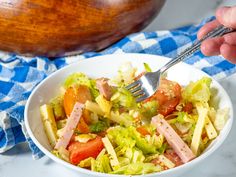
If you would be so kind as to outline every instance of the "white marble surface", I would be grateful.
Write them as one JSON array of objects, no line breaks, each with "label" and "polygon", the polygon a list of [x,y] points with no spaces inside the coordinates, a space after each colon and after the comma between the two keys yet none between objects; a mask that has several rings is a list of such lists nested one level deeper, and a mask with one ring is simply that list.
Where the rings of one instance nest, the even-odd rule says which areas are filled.
[{"label": "white marble surface", "polygon": [[[67,176],[72,177],[78,177],[78,174],[55,163],[51,160],[45,157],[37,161],[32,160],[27,144],[23,144],[19,145],[5,153],[0,155],[0,177],[32,177],[30,176],[39,177],[50,177],[54,176],[61,177]],[[197,22],[204,17],[214,13],[215,8],[222,4],[229,5],[236,4],[236,0],[197,0],[168,0],[161,14],[155,19],[153,23],[146,28],[147,31],[151,31],[159,29],[168,29],[173,28],[190,23]],[[236,176],[236,144],[235,140],[236,134],[236,120],[234,124],[229,136],[223,145],[211,156],[201,164],[197,166],[192,170],[183,175],[186,177],[197,177],[201,176],[208,177],[232,177]],[[231,97],[234,107],[234,111],[236,114],[236,97],[235,93],[236,87],[236,74],[221,81],[221,83]]]}]

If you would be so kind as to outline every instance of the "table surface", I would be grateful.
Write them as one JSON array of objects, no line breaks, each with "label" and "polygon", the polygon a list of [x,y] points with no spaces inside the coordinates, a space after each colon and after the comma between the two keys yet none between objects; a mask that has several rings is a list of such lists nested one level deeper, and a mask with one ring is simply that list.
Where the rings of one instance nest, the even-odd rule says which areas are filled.
[{"label": "table surface", "polygon": [[[30,151],[26,143],[18,145],[12,149],[0,155],[0,177],[32,177],[30,176],[39,177],[43,176],[46,177],[53,176],[62,177],[67,176],[74,177],[78,177],[78,174],[66,168],[65,168],[46,157],[36,161],[32,159]],[[167,1],[167,2],[159,16],[144,30],[147,31],[153,31],[161,29],[169,29],[184,25],[186,24],[199,22],[201,19],[210,15],[214,14],[215,9],[220,5],[231,5],[236,3],[235,0],[217,0],[213,1],[197,0],[199,1],[191,0],[179,0],[177,1]],[[206,160],[184,175],[186,177],[196,177],[200,176],[209,177],[231,177],[236,176],[236,155],[235,151],[236,147],[234,140],[236,136],[236,129],[233,128],[223,145],[212,155]],[[235,95],[236,85],[236,73],[220,82],[231,97],[235,113],[236,111],[236,96],[231,95]],[[236,127],[236,121],[234,121],[233,127]]]}]

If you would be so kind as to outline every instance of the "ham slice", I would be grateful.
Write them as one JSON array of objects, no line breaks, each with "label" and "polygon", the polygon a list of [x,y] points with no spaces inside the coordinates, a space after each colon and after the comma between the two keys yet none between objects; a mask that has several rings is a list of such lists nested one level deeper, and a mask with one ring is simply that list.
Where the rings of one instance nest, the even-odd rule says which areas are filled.
[{"label": "ham slice", "polygon": [[59,149],[60,147],[67,148],[68,145],[76,127],[79,122],[80,119],[82,115],[82,110],[84,106],[84,105],[78,102],[74,105],[74,106],[71,114],[67,121],[62,133],[61,136],[57,142],[55,146],[55,149]]},{"label": "ham slice", "polygon": [[101,95],[103,95],[107,100],[111,100],[110,99],[112,95],[112,88],[108,83],[108,79],[104,78],[100,78],[96,80],[96,85]]},{"label": "ham slice", "polygon": [[158,115],[152,118],[152,124],[156,126],[158,133],[162,134],[166,139],[169,144],[173,149],[176,153],[181,159],[183,163],[186,163],[195,158],[195,156],[191,150],[188,146],[180,137],[175,131],[163,117],[164,116]]}]

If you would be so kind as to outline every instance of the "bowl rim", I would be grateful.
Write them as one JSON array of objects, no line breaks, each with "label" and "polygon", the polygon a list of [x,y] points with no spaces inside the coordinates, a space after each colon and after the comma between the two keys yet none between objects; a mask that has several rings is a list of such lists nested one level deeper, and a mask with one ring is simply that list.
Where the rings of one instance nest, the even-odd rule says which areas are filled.
[{"label": "bowl rim", "polygon": [[92,57],[88,59],[84,58],[76,62],[70,64],[62,68],[61,68],[50,75],[41,82],[34,88],[29,97],[26,103],[24,113],[24,118],[26,130],[29,136],[35,144],[43,153],[54,161],[69,168],[70,169],[80,172],[84,174],[95,175],[100,177],[107,176],[120,177],[135,176],[139,177],[143,176],[147,177],[170,174],[180,171],[185,168],[192,167],[197,164],[204,159],[208,157],[214,153],[221,146],[228,136],[231,130],[232,126],[234,120],[233,119],[234,115],[232,102],[228,94],[218,81],[213,78],[213,77],[191,65],[187,64],[183,62],[179,63],[182,65],[185,65],[185,67],[193,67],[193,68],[198,70],[208,77],[210,77],[217,85],[217,87],[220,87],[221,91],[226,97],[229,103],[231,114],[227,122],[229,128],[225,130],[224,136],[221,137],[208,151],[201,155],[197,157],[191,161],[179,166],[164,171],[147,174],[141,175],[124,175],[112,174],[96,172],[76,166],[69,163],[59,158],[54,155],[39,143],[39,142],[34,135],[30,127],[28,119],[28,108],[32,98],[40,86],[44,84],[44,82],[58,74],[56,73],[62,72],[68,68],[73,67],[73,65],[79,65],[81,61],[82,62],[90,62],[93,60],[102,59],[103,57],[107,57],[116,55],[118,57],[134,57],[132,58],[139,57],[146,57],[150,56],[151,57],[155,57],[166,62],[170,60],[170,58],[162,56],[157,55],[145,54],[140,54],[136,53],[132,54],[124,53],[126,54],[112,54],[97,56]]}]

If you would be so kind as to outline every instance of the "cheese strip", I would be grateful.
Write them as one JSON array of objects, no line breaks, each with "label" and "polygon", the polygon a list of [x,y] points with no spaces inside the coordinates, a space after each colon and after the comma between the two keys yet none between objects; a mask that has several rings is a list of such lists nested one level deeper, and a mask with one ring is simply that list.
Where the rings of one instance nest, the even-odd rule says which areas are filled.
[{"label": "cheese strip", "polygon": [[79,122],[80,119],[82,115],[82,110],[84,105],[80,103],[77,102],[74,106],[74,107],[71,114],[66,123],[65,128],[64,126],[62,134],[61,136],[56,144],[55,149],[60,149],[58,148],[62,147],[66,149],[66,148],[68,145],[76,127]]},{"label": "cheese strip", "polygon": [[44,128],[47,136],[49,140],[50,145],[53,147],[55,146],[57,138],[57,133],[56,135],[57,130],[56,121],[55,123],[55,118],[54,116],[52,107],[49,105],[48,105],[45,104],[40,107],[40,112],[43,123]]},{"label": "cheese strip", "polygon": [[208,109],[203,107],[201,104],[197,104],[196,107],[197,107],[197,111],[199,116],[198,117],[197,123],[194,131],[192,140],[191,145],[191,149],[196,156],[198,152],[201,139],[202,132],[204,127],[206,118],[208,113]]},{"label": "cheese strip", "polygon": [[164,165],[170,169],[175,167],[175,164],[173,162],[163,155],[159,155],[158,159],[160,159],[158,160],[164,164]]},{"label": "cheese strip", "polygon": [[107,138],[109,137],[104,137],[103,139],[102,137],[102,141],[104,145],[104,146],[107,151],[109,155],[110,161],[110,163],[113,169],[120,164],[119,163],[119,162],[115,151],[109,139]]},{"label": "cheese strip", "polygon": [[164,135],[164,136],[169,144],[181,159],[183,163],[186,163],[196,157],[188,146],[180,137],[175,131],[164,118],[161,117],[163,116],[158,115],[154,117],[152,119],[152,124],[156,126],[158,133]]},{"label": "cheese strip", "polygon": [[206,117],[205,124],[205,128],[207,135],[210,140],[216,138],[217,136],[217,132],[212,123],[208,117]]}]

